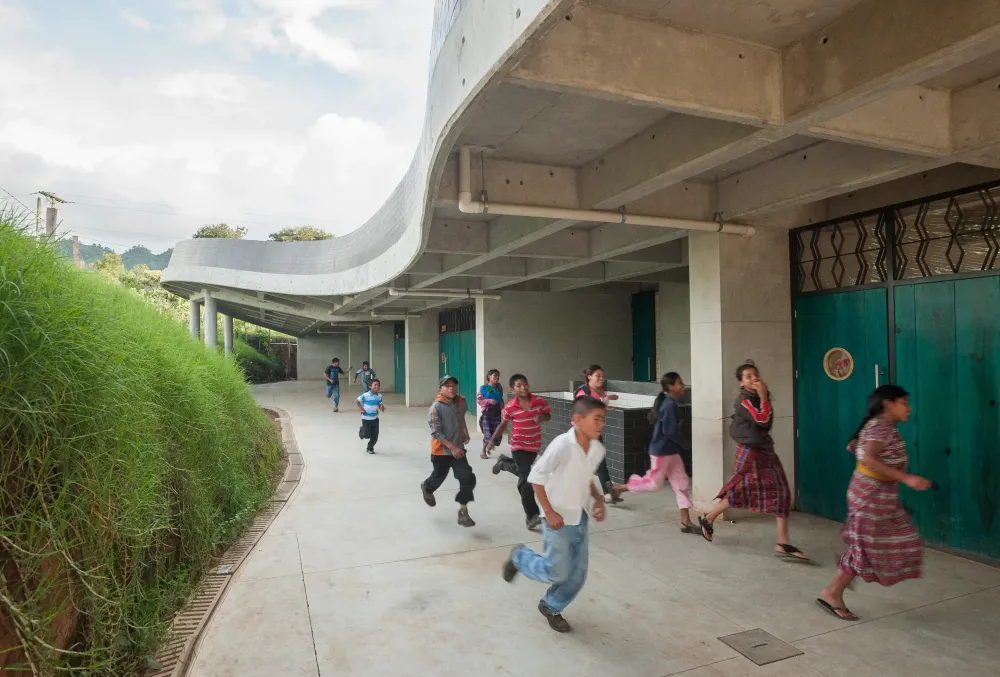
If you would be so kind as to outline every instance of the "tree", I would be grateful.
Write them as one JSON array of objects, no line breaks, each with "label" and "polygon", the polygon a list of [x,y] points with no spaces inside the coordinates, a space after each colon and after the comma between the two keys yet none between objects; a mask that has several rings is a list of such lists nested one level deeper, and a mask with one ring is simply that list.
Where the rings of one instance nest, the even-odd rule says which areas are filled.
[{"label": "tree", "polygon": [[243,226],[230,226],[224,222],[218,224],[214,224],[202,226],[198,231],[193,234],[192,238],[209,238],[232,239],[243,239],[247,233],[247,228]]},{"label": "tree", "polygon": [[125,271],[121,256],[113,252],[108,252],[102,258],[95,262],[93,266],[96,271],[111,281],[118,282]]},{"label": "tree", "polygon": [[321,229],[312,226],[305,225],[296,227],[287,227],[269,235],[269,239],[273,241],[283,242],[310,241],[324,240],[333,238],[332,234]]}]

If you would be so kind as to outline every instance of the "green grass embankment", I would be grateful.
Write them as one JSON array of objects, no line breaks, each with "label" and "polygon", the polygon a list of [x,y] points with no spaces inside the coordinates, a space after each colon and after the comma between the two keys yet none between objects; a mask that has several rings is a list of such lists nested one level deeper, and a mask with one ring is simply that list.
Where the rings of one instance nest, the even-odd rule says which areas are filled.
[{"label": "green grass embankment", "polygon": [[40,674],[127,675],[141,671],[163,637],[171,614],[178,610],[213,554],[236,538],[269,497],[280,456],[280,439],[274,426],[257,407],[236,364],[208,351],[188,336],[186,327],[165,317],[126,290],[105,282],[99,275],[72,269],[55,251],[24,236],[10,216],[0,215],[0,644],[0,666],[31,662]]}]

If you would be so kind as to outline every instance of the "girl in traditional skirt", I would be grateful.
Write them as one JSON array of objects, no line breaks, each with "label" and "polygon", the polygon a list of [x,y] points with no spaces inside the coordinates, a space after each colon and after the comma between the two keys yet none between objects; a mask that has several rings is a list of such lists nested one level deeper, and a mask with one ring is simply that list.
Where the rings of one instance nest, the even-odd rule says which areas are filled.
[{"label": "girl in traditional skirt", "polygon": [[[584,370],[583,374],[586,381],[575,393],[574,399],[582,397],[591,397],[599,400],[609,408],[609,402],[618,399],[618,395],[607,393],[605,389],[606,382],[604,369],[599,365],[593,364]],[[601,486],[605,493],[607,503],[615,505],[623,500],[611,479],[605,458],[599,465],[596,473]],[[603,435],[599,441],[603,442]]]},{"label": "girl in traditional skirt", "polygon": [[887,586],[921,576],[923,548],[919,535],[899,502],[898,486],[900,481],[915,490],[924,491],[933,485],[928,479],[907,473],[908,458],[904,442],[897,428],[897,423],[908,420],[911,410],[907,392],[898,386],[884,385],[876,389],[869,398],[867,414],[847,447],[856,455],[857,464],[847,491],[848,515],[842,531],[842,537],[847,547],[838,561],[838,570],[817,601],[820,606],[843,620],[853,621],[858,619],[844,604],[843,594],[856,577]]},{"label": "girl in traditional skirt", "polygon": [[[486,384],[481,385],[477,393],[477,403],[481,411],[480,426],[484,436],[481,454],[481,459],[488,459],[490,454],[488,447],[494,433],[501,422],[501,415],[504,404],[504,394],[500,383],[500,372],[496,369],[490,369],[486,376]],[[503,439],[497,439],[497,445]]]},{"label": "girl in traditional skirt", "polygon": [[806,555],[790,543],[788,524],[791,500],[789,485],[780,460],[775,452],[770,430],[773,424],[773,413],[767,385],[760,377],[759,371],[752,362],[748,361],[737,368],[736,377],[740,385],[740,392],[735,402],[730,431],[730,435],[737,445],[734,474],[717,495],[722,500],[710,512],[699,519],[702,536],[709,541],[713,540],[715,520],[729,507],[776,516],[777,526],[776,557],[795,561],[808,561]]}]

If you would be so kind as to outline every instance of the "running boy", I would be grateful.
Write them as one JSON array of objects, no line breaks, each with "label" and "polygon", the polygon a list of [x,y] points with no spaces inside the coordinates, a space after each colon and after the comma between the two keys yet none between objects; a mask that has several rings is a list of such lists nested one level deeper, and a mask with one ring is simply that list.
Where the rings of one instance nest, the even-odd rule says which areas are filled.
[{"label": "running boy", "polygon": [[533,580],[551,585],[537,607],[553,630],[567,633],[572,628],[560,613],[575,599],[582,588],[588,572],[588,511],[599,523],[606,517],[603,491],[597,487],[593,479],[597,467],[604,458],[605,448],[599,440],[603,430],[606,406],[600,400],[585,397],[576,399],[573,406],[573,427],[553,440],[533,467],[529,477],[537,502],[545,517],[542,556],[523,545],[515,546],[501,569],[505,581],[512,582],[518,572]]},{"label": "running boy", "polygon": [[339,412],[340,390],[340,376],[346,373],[340,366],[340,359],[335,357],[325,371],[325,377],[327,382],[326,389],[326,398],[333,398],[334,402],[334,412]]},{"label": "running boy", "polygon": [[375,454],[374,448],[379,436],[379,412],[385,412],[386,408],[383,403],[383,396],[379,393],[380,387],[379,379],[373,379],[367,390],[356,399],[358,408],[361,412],[361,426],[359,430],[359,438],[368,439],[367,454]]},{"label": "running boy", "polygon": [[468,512],[467,504],[474,500],[473,491],[476,485],[476,478],[467,458],[465,446],[471,440],[466,421],[467,404],[465,398],[457,393],[458,380],[453,376],[445,375],[439,380],[439,394],[429,410],[428,421],[431,434],[431,451],[432,473],[420,486],[424,502],[432,508],[436,505],[434,493],[444,481],[450,469],[459,483],[459,489],[455,501],[459,503],[458,524],[465,527],[476,526]]},{"label": "running boy", "polygon": [[532,394],[526,377],[521,374],[513,374],[508,383],[516,396],[502,409],[502,421],[493,433],[486,447],[487,454],[492,451],[509,423],[512,428],[509,439],[513,458],[501,454],[493,468],[493,475],[505,469],[518,476],[517,489],[520,495],[526,518],[526,525],[529,530],[537,529],[541,520],[531,484],[528,479],[531,468],[541,450],[542,438],[541,423],[551,419],[551,410],[544,398]]},{"label": "running boy", "polygon": [[354,377],[354,383],[360,377],[363,386],[365,390],[368,390],[376,376],[375,372],[371,369],[368,361],[364,361],[362,364],[362,368],[358,370]]}]

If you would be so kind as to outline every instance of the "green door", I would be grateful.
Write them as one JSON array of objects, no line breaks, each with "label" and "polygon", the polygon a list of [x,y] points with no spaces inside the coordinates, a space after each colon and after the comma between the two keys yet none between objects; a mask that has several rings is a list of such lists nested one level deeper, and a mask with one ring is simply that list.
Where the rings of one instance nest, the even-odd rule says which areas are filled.
[{"label": "green door", "polygon": [[[846,517],[846,490],[856,462],[845,446],[864,414],[867,397],[875,387],[877,369],[881,383],[888,381],[888,336],[887,297],[884,289],[801,297],[796,302],[798,480],[798,508],[804,511],[840,521]],[[832,379],[825,367],[829,351],[838,348],[845,350],[852,356],[853,369],[836,374],[843,380]]]},{"label": "green door", "polygon": [[459,332],[439,334],[439,343],[440,358],[439,367],[439,376],[450,374],[459,380],[459,394],[466,398],[470,411],[474,411],[477,390],[479,385],[476,375],[476,332],[472,330]]},{"label": "green door", "polygon": [[1000,553],[1000,403],[1000,276],[896,287],[895,294],[897,381],[911,392],[913,411],[910,421],[901,427],[911,460],[910,471],[930,478],[940,486],[939,491],[917,492],[902,490],[903,501],[927,541],[997,557]]},{"label": "green door", "polygon": [[405,382],[406,370],[404,325],[400,323],[396,325],[394,333],[394,362],[395,384],[395,392],[401,394],[405,393]]},{"label": "green door", "polygon": [[633,380],[643,382],[653,382],[657,380],[655,347],[656,343],[655,310],[655,291],[636,293],[632,297],[633,366]]}]

